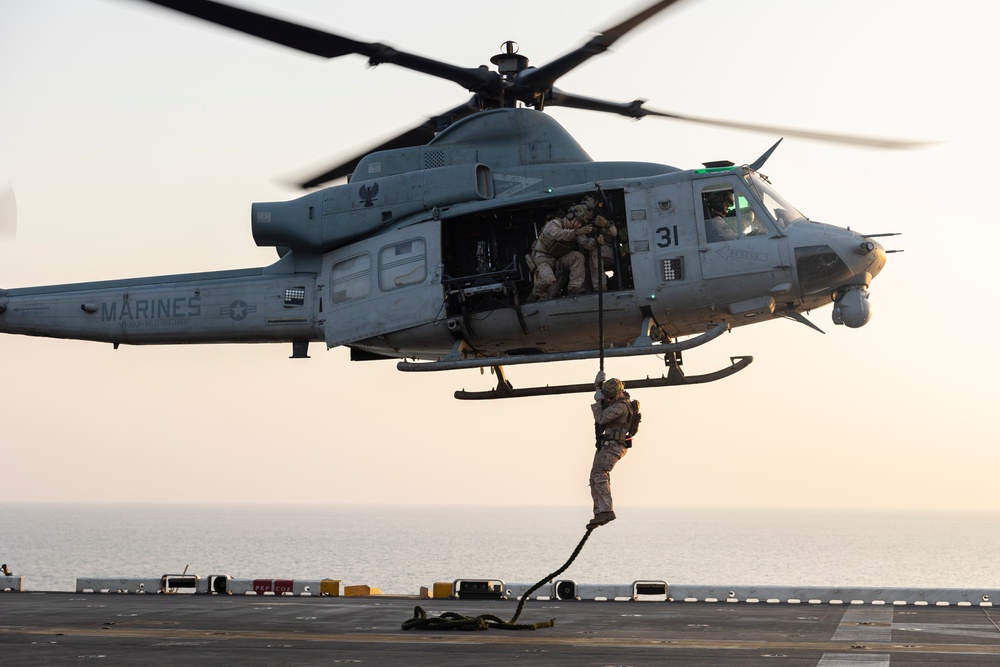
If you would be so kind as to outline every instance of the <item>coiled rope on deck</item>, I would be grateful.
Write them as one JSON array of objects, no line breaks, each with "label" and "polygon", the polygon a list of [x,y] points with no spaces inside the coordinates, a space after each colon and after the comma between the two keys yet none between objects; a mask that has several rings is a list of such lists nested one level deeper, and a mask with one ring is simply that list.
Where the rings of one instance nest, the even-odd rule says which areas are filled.
[{"label": "coiled rope on deck", "polygon": [[524,606],[531,594],[547,583],[551,582],[569,567],[579,554],[594,528],[589,526],[584,535],[565,564],[539,581],[521,596],[517,609],[510,621],[505,621],[492,614],[484,614],[472,617],[446,611],[437,618],[428,618],[426,611],[419,606],[415,607],[413,618],[407,620],[402,623],[402,630],[424,629],[437,630],[462,630],[469,631],[486,630],[490,627],[507,630],[534,630],[554,626],[556,619],[527,624],[516,622],[520,616]]}]

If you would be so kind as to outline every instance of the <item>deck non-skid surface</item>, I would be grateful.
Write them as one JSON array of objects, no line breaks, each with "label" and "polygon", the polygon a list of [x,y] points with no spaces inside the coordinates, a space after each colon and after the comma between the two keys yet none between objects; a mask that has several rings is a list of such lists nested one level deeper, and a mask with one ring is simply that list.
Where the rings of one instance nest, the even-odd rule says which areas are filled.
[{"label": "deck non-skid surface", "polygon": [[805,665],[827,667],[898,667],[912,665],[1000,665],[1000,607],[623,602],[529,600],[518,622],[529,623],[555,618],[556,626],[535,631],[403,631],[400,626],[419,604],[433,617],[448,611],[470,616],[488,613],[509,620],[516,608],[516,601],[442,599],[242,596],[45,593],[0,593],[0,653],[4,665],[100,664],[117,665],[298,665],[321,664],[420,665]]}]

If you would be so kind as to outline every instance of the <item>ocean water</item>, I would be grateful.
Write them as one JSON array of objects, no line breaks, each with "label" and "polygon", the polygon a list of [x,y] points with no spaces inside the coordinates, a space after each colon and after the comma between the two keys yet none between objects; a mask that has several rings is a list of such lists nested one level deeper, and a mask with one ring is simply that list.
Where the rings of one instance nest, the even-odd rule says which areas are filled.
[{"label": "ocean water", "polygon": [[[393,594],[413,594],[437,581],[484,578],[531,585],[564,564],[583,535],[588,508],[468,506],[263,506],[4,504],[0,506],[0,560],[24,578],[27,591],[74,591],[77,577],[153,577],[185,571],[203,576],[227,574],[235,578],[340,579],[343,585],[367,584]],[[619,520],[595,531],[574,563],[559,577],[587,584],[620,584],[652,579],[677,584],[994,588],[1000,585],[1000,512],[654,508],[619,508]]]}]

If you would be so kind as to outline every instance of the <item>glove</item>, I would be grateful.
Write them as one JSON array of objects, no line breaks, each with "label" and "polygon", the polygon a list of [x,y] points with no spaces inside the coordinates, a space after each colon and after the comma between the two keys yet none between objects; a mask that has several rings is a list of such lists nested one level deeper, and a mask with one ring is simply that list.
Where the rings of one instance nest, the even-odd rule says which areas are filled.
[{"label": "glove", "polygon": [[597,215],[593,220],[594,225],[600,228],[604,228],[608,226],[608,221],[603,216]]},{"label": "glove", "polygon": [[595,392],[594,397],[595,402],[599,402],[603,401],[605,397],[603,391],[599,390]]},{"label": "glove", "polygon": [[594,383],[596,388],[600,389],[606,379],[606,375],[604,371],[600,370],[596,375]]},{"label": "glove", "polygon": [[593,230],[593,225],[588,224],[576,230],[576,235],[590,235]]}]

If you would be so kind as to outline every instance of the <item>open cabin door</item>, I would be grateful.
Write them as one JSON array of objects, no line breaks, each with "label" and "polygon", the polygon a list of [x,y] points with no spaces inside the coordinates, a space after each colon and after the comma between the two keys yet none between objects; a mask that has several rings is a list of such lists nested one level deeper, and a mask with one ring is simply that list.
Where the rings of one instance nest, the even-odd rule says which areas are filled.
[{"label": "open cabin door", "polygon": [[432,322],[441,312],[443,298],[440,270],[440,223],[436,220],[390,232],[331,251],[324,256],[323,323],[325,339],[329,348]]}]

